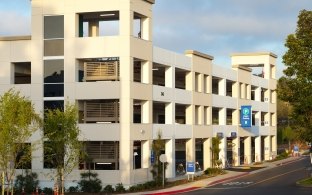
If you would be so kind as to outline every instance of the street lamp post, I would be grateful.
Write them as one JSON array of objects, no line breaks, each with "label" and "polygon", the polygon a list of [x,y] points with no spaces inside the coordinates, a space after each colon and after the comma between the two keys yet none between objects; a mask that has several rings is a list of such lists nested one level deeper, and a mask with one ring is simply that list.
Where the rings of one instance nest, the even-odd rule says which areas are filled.
[{"label": "street lamp post", "polygon": [[139,153],[135,152],[133,154],[133,168],[134,170],[133,175],[134,185],[135,183],[135,173],[136,165],[135,164],[136,156],[138,156],[138,154]]}]

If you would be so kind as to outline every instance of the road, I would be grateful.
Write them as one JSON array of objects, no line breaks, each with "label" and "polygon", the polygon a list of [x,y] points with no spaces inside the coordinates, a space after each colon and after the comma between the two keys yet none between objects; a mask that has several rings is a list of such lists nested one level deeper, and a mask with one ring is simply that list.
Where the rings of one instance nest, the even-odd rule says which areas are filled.
[{"label": "road", "polygon": [[287,164],[278,166],[274,168],[266,170],[256,173],[249,174],[243,177],[222,183],[197,190],[192,192],[184,193],[185,194],[200,195],[198,194],[229,195],[241,195],[245,194],[252,195],[267,195],[272,194],[295,195],[312,195],[312,188],[301,187],[296,185],[296,181],[306,177],[312,172],[306,169],[311,168],[310,158],[306,157],[302,157],[300,160]]}]

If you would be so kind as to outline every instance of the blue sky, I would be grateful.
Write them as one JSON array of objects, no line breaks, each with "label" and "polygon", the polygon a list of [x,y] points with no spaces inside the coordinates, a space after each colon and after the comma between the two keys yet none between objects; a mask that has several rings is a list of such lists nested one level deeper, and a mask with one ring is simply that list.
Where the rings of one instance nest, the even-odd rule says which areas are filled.
[{"label": "blue sky", "polygon": [[[297,19],[300,10],[305,9],[312,10],[312,4],[311,0],[156,0],[153,17],[154,27],[153,39],[156,46],[182,53],[186,50],[191,49],[199,51],[214,56],[214,64],[230,67],[230,53],[245,52],[270,51],[278,55],[278,76],[281,76],[283,67],[281,58],[285,52],[284,43],[288,34],[295,32]],[[0,0],[0,36],[21,35],[26,35],[30,34],[30,0]]]}]

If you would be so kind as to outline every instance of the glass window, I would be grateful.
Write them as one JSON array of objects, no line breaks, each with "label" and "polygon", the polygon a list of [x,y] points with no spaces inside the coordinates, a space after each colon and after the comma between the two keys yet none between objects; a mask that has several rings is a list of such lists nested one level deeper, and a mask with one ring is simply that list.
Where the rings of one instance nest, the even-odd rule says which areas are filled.
[{"label": "glass window", "polygon": [[63,59],[60,59],[56,60],[45,60],[44,63],[44,83],[63,83],[64,81],[64,61]]},{"label": "glass window", "polygon": [[64,108],[64,101],[44,101],[44,108],[45,110],[50,109],[58,109],[63,110]]},{"label": "glass window", "polygon": [[64,16],[45,16],[44,19],[44,39],[51,39],[60,38],[64,38]]},{"label": "glass window", "polygon": [[55,39],[53,40],[45,40],[44,43],[44,56],[64,56],[64,40],[62,39]]},{"label": "glass window", "polygon": [[64,84],[44,84],[44,97],[63,97],[64,95]]},{"label": "glass window", "polygon": [[19,62],[17,63],[13,63],[14,71],[14,84],[30,84],[31,82],[31,62]]}]

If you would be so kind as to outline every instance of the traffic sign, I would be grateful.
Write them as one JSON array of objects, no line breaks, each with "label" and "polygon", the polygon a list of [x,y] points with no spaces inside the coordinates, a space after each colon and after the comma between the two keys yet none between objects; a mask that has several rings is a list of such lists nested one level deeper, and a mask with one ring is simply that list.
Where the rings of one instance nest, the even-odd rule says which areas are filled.
[{"label": "traffic sign", "polygon": [[247,105],[243,105],[242,107],[241,105],[241,127],[251,127],[252,123],[252,110],[251,106]]},{"label": "traffic sign", "polygon": [[186,168],[187,174],[194,174],[195,172],[195,162],[187,162],[186,164]]}]

